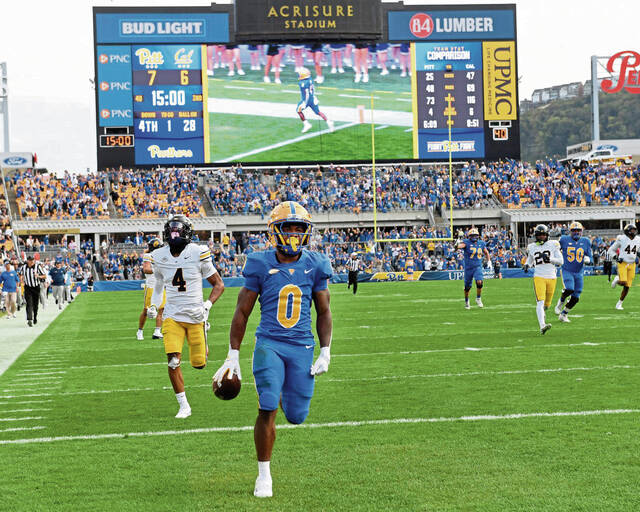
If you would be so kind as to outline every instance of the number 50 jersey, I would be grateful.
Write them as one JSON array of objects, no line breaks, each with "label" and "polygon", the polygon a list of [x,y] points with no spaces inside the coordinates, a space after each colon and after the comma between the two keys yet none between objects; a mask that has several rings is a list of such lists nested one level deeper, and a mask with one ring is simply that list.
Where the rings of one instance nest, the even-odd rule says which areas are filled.
[{"label": "number 50 jersey", "polygon": [[[202,281],[218,272],[213,265],[208,247],[189,243],[177,257],[172,256],[168,245],[155,250],[150,255],[156,281],[153,298],[158,290],[161,297],[163,283],[166,291],[166,301],[163,318],[171,318],[177,322],[200,323],[204,321],[203,292]],[[159,306],[160,302],[152,302]]]},{"label": "number 50 jersey", "polygon": [[261,308],[261,319],[255,335],[293,344],[314,345],[314,339],[311,327],[311,311],[312,293],[327,289],[328,281],[332,274],[331,264],[325,254],[303,250],[299,259],[293,263],[281,263],[277,260],[275,249],[248,254],[243,273],[245,280],[244,287],[259,294],[259,300]]}]

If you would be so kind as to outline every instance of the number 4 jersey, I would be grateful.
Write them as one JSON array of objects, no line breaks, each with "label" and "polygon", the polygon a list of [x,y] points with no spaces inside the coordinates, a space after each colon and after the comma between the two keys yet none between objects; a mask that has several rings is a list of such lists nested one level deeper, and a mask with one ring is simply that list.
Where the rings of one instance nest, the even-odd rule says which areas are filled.
[{"label": "number 4 jersey", "polygon": [[205,246],[189,243],[177,257],[172,256],[168,245],[155,250],[150,255],[156,281],[152,303],[159,305],[155,300],[157,290],[162,295],[162,284],[166,291],[166,301],[163,318],[171,318],[177,322],[198,323],[204,322],[203,293],[202,280],[212,276],[217,272],[212,262],[210,250]]},{"label": "number 4 jersey", "polygon": [[[552,240],[547,240],[544,244],[532,243],[528,244],[528,250],[527,265],[535,267],[534,276],[549,279],[555,279],[557,276],[556,269],[556,265],[563,265],[563,259],[558,241]],[[549,259],[550,263],[545,263],[544,258],[546,255]]]},{"label": "number 4 jersey", "polygon": [[294,344],[313,345],[314,339],[311,327],[311,311],[312,293],[327,289],[328,281],[332,274],[330,261],[324,254],[303,250],[298,260],[293,263],[281,263],[277,260],[275,249],[248,254],[243,273],[245,283],[244,287],[259,294],[259,300],[261,308],[261,319],[255,335]]}]

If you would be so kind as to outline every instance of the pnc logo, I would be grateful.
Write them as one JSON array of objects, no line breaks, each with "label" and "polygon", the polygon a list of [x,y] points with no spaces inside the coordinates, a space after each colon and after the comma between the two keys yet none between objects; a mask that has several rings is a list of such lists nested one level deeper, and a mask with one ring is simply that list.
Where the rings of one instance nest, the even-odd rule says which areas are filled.
[{"label": "pnc logo", "polygon": [[103,91],[108,91],[110,88],[108,83],[103,81],[103,82],[100,83],[100,90]]},{"label": "pnc logo", "polygon": [[617,82],[614,85],[614,81],[610,79],[603,80],[601,84],[602,90],[607,93],[615,93],[620,92],[623,88],[628,92],[634,94],[640,94],[640,53],[630,50],[625,50],[617,53],[611,56],[607,63],[607,70],[611,73],[615,72],[614,67],[618,59],[620,59],[620,66],[618,72]]},{"label": "pnc logo", "polygon": [[107,109],[102,109],[100,113],[100,114],[103,119],[107,119],[111,117],[111,112]]},{"label": "pnc logo", "polygon": [[105,64],[108,63],[109,59],[107,55],[105,54],[100,54],[99,57],[99,61],[101,64]]},{"label": "pnc logo", "polygon": [[431,35],[434,29],[434,24],[433,20],[429,14],[423,13],[418,13],[411,18],[409,22],[409,27],[412,34],[416,37],[421,38],[425,38]]}]

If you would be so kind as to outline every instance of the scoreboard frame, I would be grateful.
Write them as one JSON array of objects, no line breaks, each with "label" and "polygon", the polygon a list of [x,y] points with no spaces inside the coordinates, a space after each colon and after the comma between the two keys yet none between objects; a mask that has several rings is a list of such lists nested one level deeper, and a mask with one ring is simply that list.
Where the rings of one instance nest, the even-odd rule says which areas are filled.
[{"label": "scoreboard frame", "polygon": [[[505,157],[520,159],[520,113],[519,108],[516,6],[512,4],[434,5],[425,4],[405,5],[402,1],[395,3],[383,3],[381,10],[382,42],[395,43],[473,43],[483,45],[493,42],[507,42],[511,48],[510,73],[511,82],[510,89],[512,115],[505,118],[488,112],[487,80],[493,80],[494,93],[504,94],[504,86],[497,83],[495,75],[487,75],[483,66],[482,88],[483,112],[481,126],[475,135],[476,147],[482,149],[473,153],[458,152],[459,148],[468,148],[474,145],[468,140],[456,138],[459,134],[458,128],[453,128],[453,145],[444,137],[433,132],[428,137],[418,129],[417,120],[418,115],[415,50],[416,45],[412,44],[411,60],[412,68],[414,158],[397,157],[392,160],[379,160],[380,163],[402,160],[407,162],[440,161],[449,157],[439,149],[453,147],[452,161],[478,160],[487,161]],[[209,142],[203,144],[201,161],[140,163],[136,156],[136,144],[145,140],[136,128],[133,98],[137,80],[133,75],[141,70],[134,70],[131,61],[131,78],[128,84],[131,108],[111,111],[117,115],[130,115],[128,122],[116,123],[113,116],[110,124],[101,123],[101,100],[105,93],[100,90],[99,73],[99,47],[113,48],[143,44],[148,46],[226,44],[246,43],[235,38],[236,12],[233,4],[213,4],[209,6],[165,7],[93,7],[94,61],[96,113],[96,140],[98,168],[119,167],[156,167],[160,165],[195,165],[205,167],[231,166],[231,163],[209,162]],[[226,14],[226,29],[221,37],[211,36],[192,41],[164,39],[160,35],[142,36],[136,41],[102,41],[98,36],[98,16],[117,16],[148,17],[150,26],[155,22],[154,18],[205,15]],[[195,133],[207,135],[209,118],[208,105],[203,104]],[[406,18],[417,14],[422,23],[416,33],[407,32]],[[202,64],[200,68],[188,71],[201,73],[203,94],[207,84],[206,65]],[[333,159],[314,161],[319,164],[340,164],[348,161]],[[275,35],[273,41],[262,33],[260,43],[282,43]],[[404,17],[405,33],[399,35],[397,19]],[[513,32],[504,32],[501,23],[490,24],[492,19],[505,22]],[[302,41],[308,43],[303,34],[296,34],[289,42]],[[252,161],[251,165],[274,165],[274,162]],[[424,150],[425,141],[431,141],[432,154]],[[308,164],[307,160],[281,162],[288,164]],[[370,163],[370,160],[349,160],[348,163]],[[200,50],[202,61],[206,59],[206,52]],[[447,116],[444,111],[438,114],[442,120]],[[111,27],[115,40],[117,30]],[[195,112],[193,107],[184,111]],[[111,97],[118,96],[114,91]]]}]

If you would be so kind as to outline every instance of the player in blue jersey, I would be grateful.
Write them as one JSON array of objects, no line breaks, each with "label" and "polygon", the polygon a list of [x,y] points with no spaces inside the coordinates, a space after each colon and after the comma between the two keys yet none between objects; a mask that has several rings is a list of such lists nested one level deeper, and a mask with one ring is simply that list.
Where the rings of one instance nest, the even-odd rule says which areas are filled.
[{"label": "player in blue jersey", "polygon": [[[578,303],[583,287],[584,280],[583,271],[584,265],[590,263],[592,259],[591,243],[588,238],[582,236],[583,228],[582,224],[578,222],[572,222],[569,227],[571,235],[562,235],[559,242],[564,261],[562,266],[563,292],[555,308],[555,313],[559,315],[559,321],[569,323],[568,312]],[[565,299],[569,298],[565,306]]]},{"label": "player in blue jersey", "polygon": [[[331,264],[325,255],[306,250],[313,228],[310,215],[299,203],[287,201],[275,207],[269,221],[269,236],[273,249],[248,254],[243,273],[245,283],[238,296],[237,304],[230,330],[230,345],[227,359],[213,377],[213,381],[220,382],[226,373],[230,379],[235,372],[240,378],[239,351],[245,332],[248,319],[258,298],[260,303],[261,317],[257,330],[253,361],[253,370],[259,405],[254,434],[259,472],[253,494],[258,497],[272,497],[272,481],[270,471],[270,460],[276,435],[275,420],[279,403],[289,423],[300,424],[306,419],[314,387],[314,377],[327,371],[329,366],[332,325],[328,280],[332,274]],[[313,364],[314,338],[311,327],[311,305],[313,301],[317,314],[316,329],[320,346],[320,355]]]},{"label": "player in blue jersey", "polygon": [[479,231],[475,228],[471,228],[468,233],[468,238],[463,240],[459,241],[457,245],[458,249],[463,249],[464,255],[464,283],[465,309],[470,309],[469,295],[472,285],[473,280],[475,280],[476,286],[476,303],[481,309],[483,305],[481,298],[483,283],[483,274],[482,269],[483,255],[490,263],[490,256],[486,246],[485,242],[479,239]]},{"label": "player in blue jersey", "polygon": [[305,133],[311,129],[312,125],[306,118],[303,111],[307,108],[311,108],[313,112],[327,122],[328,127],[331,132],[334,130],[334,123],[323,113],[319,109],[319,103],[314,91],[313,81],[311,78],[310,71],[306,68],[301,68],[298,73],[299,82],[298,80],[301,96],[301,100],[297,106],[296,111],[303,123],[302,133]]}]

